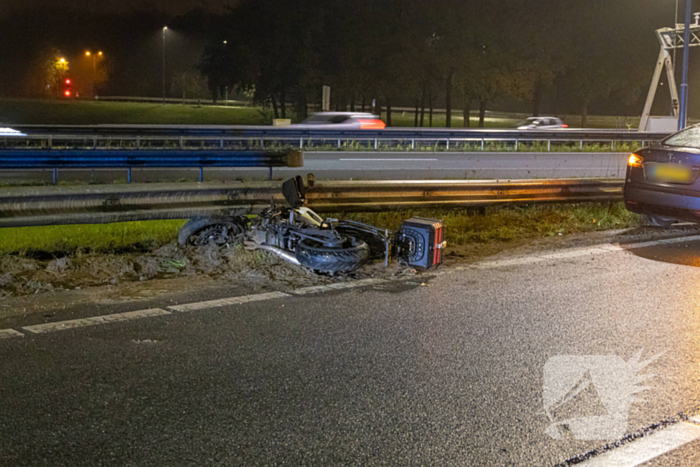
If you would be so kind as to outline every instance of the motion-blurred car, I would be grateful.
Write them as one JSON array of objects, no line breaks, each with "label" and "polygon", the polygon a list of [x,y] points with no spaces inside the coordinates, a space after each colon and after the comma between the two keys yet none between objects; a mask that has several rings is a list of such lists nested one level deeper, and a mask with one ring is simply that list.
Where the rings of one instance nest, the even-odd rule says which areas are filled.
[{"label": "motion-blurred car", "polygon": [[561,119],[554,117],[531,117],[522,121],[517,125],[517,129],[522,130],[544,130],[568,128],[568,125],[564,124]]},{"label": "motion-blurred car", "polygon": [[358,112],[319,112],[306,119],[300,123],[288,126],[287,128],[300,129],[317,129],[321,130],[325,129],[342,130],[362,130],[366,129],[379,130],[386,128],[385,123],[377,116],[370,113]]},{"label": "motion-blurred car", "polygon": [[700,140],[700,125],[695,125],[673,135],[649,147],[644,148],[630,155],[628,161],[624,191],[625,206],[630,211],[644,215],[648,225],[667,226],[678,220],[684,220],[692,222],[700,222]]},{"label": "motion-blurred car", "polygon": [[21,132],[8,127],[3,127],[1,122],[0,125],[0,137],[22,137],[27,136],[27,135]]}]

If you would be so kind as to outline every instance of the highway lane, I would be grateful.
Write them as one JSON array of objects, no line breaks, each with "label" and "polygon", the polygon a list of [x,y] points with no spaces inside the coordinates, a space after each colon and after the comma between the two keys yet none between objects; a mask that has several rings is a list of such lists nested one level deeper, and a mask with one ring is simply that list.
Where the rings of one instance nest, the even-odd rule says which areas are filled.
[{"label": "highway lane", "polygon": [[[550,423],[544,412],[545,367],[551,358],[565,356],[616,356],[628,363],[641,350],[641,360],[660,355],[642,374],[657,374],[626,408],[628,419],[623,431],[632,433],[700,405],[700,294],[698,290],[700,241],[626,249],[609,246],[536,255],[440,271],[440,275],[299,296],[272,296],[260,301],[224,305],[153,317],[0,340],[0,414],[0,458],[10,465],[326,465],[330,464],[441,465],[552,465],[605,444],[603,440],[578,440],[570,432],[557,441],[544,434]],[[0,319],[0,330],[88,316],[174,305],[169,299],[154,299],[147,302],[58,310],[55,315]],[[219,299],[231,292],[224,286],[218,292],[179,297],[179,302]],[[576,399],[562,418],[586,417],[585,399]],[[597,387],[600,394],[612,386]]]},{"label": "highway lane", "polygon": [[[513,179],[601,177],[624,178],[628,153],[531,153],[525,152],[493,153],[401,152],[371,152],[367,151],[351,152],[342,151],[338,152],[305,152],[305,164],[303,168],[286,169],[274,168],[273,178],[284,178],[299,174],[314,173],[319,180],[336,180],[359,179],[371,180],[388,179]],[[133,180],[137,182],[196,180],[199,171],[178,169],[164,170],[149,170],[133,169]],[[205,169],[205,180],[223,181],[239,179],[250,180],[263,180],[269,176],[269,169],[218,169]],[[96,171],[90,170],[84,171],[60,170],[60,179],[64,181],[88,180],[92,182],[107,183],[126,178],[125,171],[105,170]],[[0,183],[14,183],[31,180],[51,181],[51,170],[41,171],[8,171],[0,174]]]}]

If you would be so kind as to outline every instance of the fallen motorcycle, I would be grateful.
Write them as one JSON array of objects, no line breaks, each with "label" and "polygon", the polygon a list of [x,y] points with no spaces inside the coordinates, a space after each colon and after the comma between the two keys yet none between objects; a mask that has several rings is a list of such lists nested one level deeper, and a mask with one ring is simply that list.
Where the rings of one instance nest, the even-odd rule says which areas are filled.
[{"label": "fallen motorcycle", "polygon": [[410,266],[427,269],[442,263],[442,251],[446,245],[443,236],[444,227],[440,221],[415,217],[403,222],[396,232],[352,221],[341,221],[329,218],[324,219],[310,209],[304,207],[306,191],[301,176],[283,182],[282,191],[289,207],[278,207],[273,203],[253,218],[238,216],[192,219],[179,232],[179,244],[201,246],[212,244],[219,245],[243,243],[249,248],[267,250],[293,263],[324,273],[353,272],[373,259],[383,259],[388,265],[389,257],[393,257]]}]

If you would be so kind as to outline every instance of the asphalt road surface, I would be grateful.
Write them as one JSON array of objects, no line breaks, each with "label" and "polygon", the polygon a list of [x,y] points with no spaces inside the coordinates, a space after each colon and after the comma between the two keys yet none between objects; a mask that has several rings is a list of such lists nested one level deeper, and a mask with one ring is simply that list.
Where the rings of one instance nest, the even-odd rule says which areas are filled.
[{"label": "asphalt road surface", "polygon": [[[522,179],[545,178],[579,178],[602,177],[624,178],[628,153],[539,153],[513,152],[509,153],[381,152],[343,152],[305,152],[305,167],[289,169],[273,168],[273,178],[284,178],[299,174],[314,173],[318,180],[338,180],[359,179],[370,180],[393,179]],[[197,180],[199,170],[167,169],[149,170],[133,169],[134,182],[175,181],[183,179]],[[266,180],[270,174],[268,169],[217,169],[205,169],[205,180]],[[100,183],[126,179],[126,172],[122,170],[79,171],[62,169],[59,176],[62,181],[87,180]],[[51,181],[51,170],[39,171],[7,171],[0,174],[0,182],[16,182],[30,180]]]},{"label": "asphalt road surface", "polygon": [[[411,280],[369,283],[355,288],[257,296],[258,301],[199,304],[184,311],[167,307],[231,296],[225,287],[213,294],[194,293],[173,299],[61,310],[54,314],[0,318],[0,329],[17,336],[0,339],[0,462],[4,465],[460,465],[553,465],[606,444],[609,440],[578,440],[574,427],[560,429],[561,440],[546,435],[550,421],[545,411],[544,387],[555,381],[577,382],[566,373],[583,356],[597,357],[599,362],[624,362],[614,371],[590,368],[591,385],[569,404],[562,420],[584,416],[586,402],[624,387],[625,368],[633,368],[632,374],[656,374],[640,384],[648,389],[636,394],[638,401],[617,400],[617,407],[597,407],[623,415],[622,434],[638,432],[700,405],[700,268],[700,240],[630,249],[604,246],[446,269]],[[163,311],[135,315],[141,319],[83,321],[85,328],[62,323],[30,332],[23,327],[101,315],[155,309]],[[698,460],[695,442],[647,465],[680,465]],[[644,368],[632,365],[638,352],[640,361],[657,358]],[[559,358],[570,359],[566,366],[547,365]]]}]

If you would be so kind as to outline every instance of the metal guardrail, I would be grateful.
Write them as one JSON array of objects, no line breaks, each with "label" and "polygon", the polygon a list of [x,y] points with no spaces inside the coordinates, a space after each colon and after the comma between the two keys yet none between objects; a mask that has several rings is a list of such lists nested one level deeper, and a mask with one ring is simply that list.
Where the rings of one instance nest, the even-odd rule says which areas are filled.
[{"label": "metal guardrail", "polygon": [[[0,189],[0,227],[38,226],[47,225],[109,223],[143,220],[178,219],[234,213],[253,213],[269,205],[271,200],[284,205],[279,182],[230,183],[228,184],[197,184],[193,183],[56,187],[29,187]],[[307,192],[307,206],[319,212],[375,211],[420,208],[450,208],[515,203],[543,203],[597,201],[616,201],[622,198],[623,180],[564,179],[558,180],[490,181],[351,181],[316,183]]]},{"label": "metal guardrail", "polygon": [[199,168],[199,182],[203,181],[204,168],[213,167],[270,167],[303,167],[303,153],[299,151],[260,151],[205,150],[167,149],[147,150],[139,149],[123,150],[107,149],[95,147],[91,149],[61,149],[29,147],[25,149],[14,149],[0,148],[0,170],[19,169],[53,169],[53,184],[57,183],[59,168],[75,169],[80,168],[122,168],[127,170],[127,182],[131,183],[131,168]]},{"label": "metal guardrail", "polygon": [[92,133],[86,130],[85,134],[61,132],[59,127],[51,127],[52,134],[32,134],[30,129],[19,127],[29,135],[25,137],[0,138],[0,150],[29,149],[111,149],[158,149],[199,151],[204,150],[278,150],[295,148],[306,151],[321,150],[337,150],[410,151],[419,150],[465,152],[498,151],[524,151],[550,152],[554,150],[579,151],[590,150],[610,152],[635,150],[629,144],[645,145],[664,138],[666,134],[610,131],[560,131],[538,132],[503,130],[424,130],[408,131],[403,129],[352,131],[323,131],[271,129],[251,130],[249,126],[240,131],[232,127],[202,127],[201,135],[197,126],[190,132],[189,128],[175,127],[171,131],[163,126],[143,128],[131,134],[132,127],[124,127],[122,131],[116,131],[115,126],[107,125]]}]

